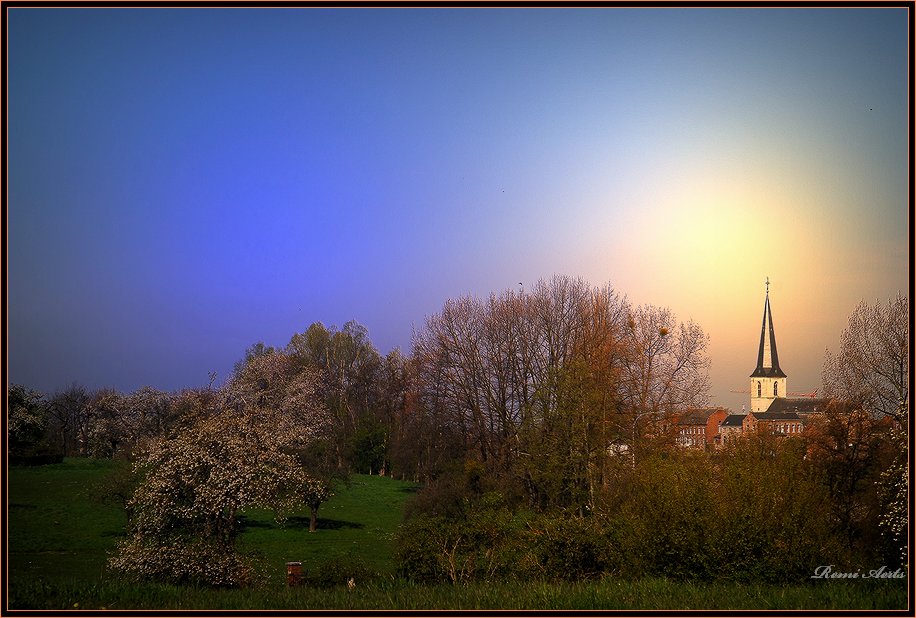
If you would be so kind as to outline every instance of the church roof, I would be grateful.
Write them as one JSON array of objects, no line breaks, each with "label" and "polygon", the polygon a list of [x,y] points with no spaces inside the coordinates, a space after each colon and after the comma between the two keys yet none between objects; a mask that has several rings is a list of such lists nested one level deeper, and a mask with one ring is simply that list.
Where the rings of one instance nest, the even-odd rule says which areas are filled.
[{"label": "church roof", "polygon": [[779,366],[775,334],[772,319],[768,293],[768,289],[765,301],[763,320],[756,368],[750,377],[784,378],[786,375]]},{"label": "church roof", "polygon": [[767,412],[793,412],[803,414],[808,414],[823,411],[826,405],[827,399],[805,398],[776,398],[768,407]]},{"label": "church roof", "polygon": [[753,415],[759,421],[793,420],[801,420],[797,413],[785,411],[772,412],[768,410],[767,412],[754,412]]}]

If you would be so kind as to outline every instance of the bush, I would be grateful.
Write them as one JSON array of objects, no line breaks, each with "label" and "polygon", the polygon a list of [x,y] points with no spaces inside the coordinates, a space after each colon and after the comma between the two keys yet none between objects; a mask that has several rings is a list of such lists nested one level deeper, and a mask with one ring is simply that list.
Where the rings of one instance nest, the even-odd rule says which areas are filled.
[{"label": "bush", "polygon": [[494,491],[498,488],[496,482],[487,472],[483,464],[473,458],[462,462],[453,462],[441,475],[424,486],[406,505],[405,515],[408,519],[419,514],[440,515],[452,520],[465,519],[486,494],[491,494],[491,498],[499,493],[499,502],[501,506],[505,501],[501,493]]},{"label": "bush", "polygon": [[507,579],[531,574],[537,562],[531,559],[523,516],[515,516],[506,508],[502,495],[496,492],[488,492],[473,502],[467,501],[467,515],[459,520],[441,515],[420,515],[403,524],[396,540],[395,560],[398,574],[414,581],[428,583],[446,581],[454,583],[478,580]]},{"label": "bush", "polygon": [[453,535],[452,525],[444,516],[421,514],[411,519],[400,527],[396,540],[394,558],[398,575],[419,583],[433,583],[447,580],[446,572],[440,563],[441,550],[448,545],[449,536]]},{"label": "bush", "polygon": [[606,539],[594,520],[577,518],[565,512],[536,516],[524,512],[513,513],[506,507],[502,495],[496,492],[487,492],[469,506],[469,513],[463,520],[456,520],[441,516],[419,515],[401,526],[396,543],[395,559],[399,575],[413,581],[427,583],[448,581],[452,583],[520,579],[574,580],[598,576],[608,568],[610,562]]},{"label": "bush", "polygon": [[819,564],[842,563],[847,559],[829,525],[829,501],[799,443],[761,435],[746,438],[713,456],[692,453],[647,460],[638,467],[633,494],[604,528],[614,540],[610,545],[612,569],[632,576],[653,575],[677,579],[714,579],[779,583],[807,579]]},{"label": "bush", "polygon": [[578,518],[565,513],[549,517],[541,517],[530,527],[529,532],[535,552],[540,573],[550,579],[559,579],[572,581],[598,577],[608,570],[611,564],[607,538],[598,522],[592,518]]},{"label": "bush", "polygon": [[781,439],[762,433],[739,440],[713,455],[700,452],[669,452],[641,460],[637,468],[623,478],[620,487],[609,487],[599,512],[583,517],[578,512],[550,511],[533,514],[509,510],[500,494],[493,492],[475,493],[475,488],[486,488],[486,479],[470,464],[450,482],[434,486],[413,507],[429,506],[433,515],[414,516],[402,529],[396,545],[399,574],[422,582],[528,578],[578,580],[610,574],[630,578],[653,576],[682,580],[714,580],[768,583],[805,582],[819,565],[869,563],[868,556],[849,550],[841,533],[832,525],[830,497],[817,464],[806,458],[806,443],[794,438]]}]

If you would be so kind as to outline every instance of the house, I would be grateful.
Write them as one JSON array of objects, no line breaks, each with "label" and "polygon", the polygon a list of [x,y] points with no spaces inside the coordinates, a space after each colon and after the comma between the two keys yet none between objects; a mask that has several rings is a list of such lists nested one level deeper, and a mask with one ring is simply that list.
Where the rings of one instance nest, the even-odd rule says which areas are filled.
[{"label": "house", "polygon": [[718,433],[714,442],[718,446],[726,444],[731,440],[741,436],[743,428],[743,424],[746,418],[747,414],[729,414],[720,424],[718,428]]},{"label": "house", "polygon": [[705,408],[701,409],[692,409],[678,416],[677,423],[678,430],[677,443],[683,447],[704,449],[710,446],[714,446],[720,423],[728,416],[728,411],[723,408]]}]

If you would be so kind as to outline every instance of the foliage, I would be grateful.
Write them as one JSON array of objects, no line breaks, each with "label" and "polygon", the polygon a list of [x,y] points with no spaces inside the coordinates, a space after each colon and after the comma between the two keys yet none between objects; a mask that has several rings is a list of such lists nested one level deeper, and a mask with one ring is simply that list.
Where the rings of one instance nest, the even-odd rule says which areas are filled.
[{"label": "foliage", "polygon": [[528,523],[526,537],[530,538],[529,545],[534,548],[534,562],[537,567],[537,575],[543,579],[578,581],[599,577],[612,570],[615,565],[615,558],[611,539],[599,520],[592,517],[578,517],[571,513],[561,516],[541,516]]},{"label": "foliage", "polygon": [[879,418],[847,401],[831,401],[823,414],[809,423],[807,430],[810,458],[820,472],[820,478],[828,493],[829,512],[828,517],[850,551],[865,552],[880,546],[878,521],[881,509],[876,483],[880,481],[880,474],[899,454],[895,453],[896,447],[888,439],[888,433],[893,421],[892,417]]},{"label": "foliage", "polygon": [[236,552],[227,552],[225,544],[218,539],[207,537],[192,537],[175,535],[170,537],[134,534],[118,546],[118,552],[109,562],[109,567],[122,572],[139,581],[156,581],[183,584],[204,584],[220,587],[235,587],[251,585],[254,581],[255,571],[250,559],[242,556]]},{"label": "foliage", "polygon": [[349,460],[353,469],[360,473],[384,473],[386,445],[386,435],[384,427],[374,419],[368,418],[362,418],[358,424],[350,441],[348,461]]},{"label": "foliage", "polygon": [[354,438],[364,422],[371,419],[380,386],[378,377],[381,361],[381,357],[370,341],[367,328],[351,319],[339,331],[334,325],[329,329],[319,322],[313,323],[305,332],[293,335],[286,349],[292,361],[300,367],[321,368],[323,378],[321,390],[326,408],[334,420],[335,431],[332,443],[339,468],[346,468],[351,462],[347,461],[347,455],[358,454],[354,447]]},{"label": "foliage", "polygon": [[689,453],[681,457],[656,457],[642,461],[636,472],[636,479],[631,498],[621,509],[615,524],[626,530],[627,535],[617,535],[625,544],[626,554],[630,556],[630,564],[623,565],[625,572],[667,576],[675,578],[702,577],[710,573],[710,535],[714,530],[715,519],[712,470],[705,464],[703,456]]},{"label": "foliage", "polygon": [[487,493],[470,509],[464,518],[458,520],[439,515],[421,515],[406,522],[399,531],[396,542],[395,561],[400,575],[413,581],[424,582],[448,581],[452,583],[463,583],[476,580],[489,581],[535,575],[536,562],[526,544],[530,537],[523,529],[524,518],[515,517],[505,506],[499,493]]},{"label": "foliage", "polygon": [[632,496],[607,522],[615,557],[611,562],[620,573],[629,576],[648,574],[681,579],[723,579],[737,581],[797,581],[809,576],[817,566],[844,556],[831,532],[827,496],[805,454],[803,442],[793,439],[781,440],[762,432],[729,445],[724,451],[716,454],[694,453],[657,457],[641,462],[635,472]]},{"label": "foliage", "polygon": [[848,556],[831,524],[829,495],[822,482],[820,468],[807,456],[807,443],[797,438],[783,439],[765,431],[730,445],[721,455],[716,492],[711,498],[716,506],[718,526],[712,529],[715,541],[711,575],[744,581],[790,582],[802,580],[812,574],[817,566],[827,563],[842,564]]},{"label": "foliage", "polygon": [[720,453],[687,452],[658,454],[640,461],[612,502],[601,503],[601,511],[581,515],[578,510],[529,513],[512,509],[501,499],[493,501],[491,492],[477,497],[454,478],[446,487],[460,487],[445,500],[425,502],[429,513],[414,513],[399,533],[396,556],[401,574],[416,581],[468,581],[493,577],[556,579],[583,579],[610,574],[633,579],[649,575],[678,579],[785,582],[807,579],[821,563],[847,563],[850,556],[832,523],[830,497],[817,466],[806,458],[806,444],[798,439],[781,439],[764,432],[733,443]]}]

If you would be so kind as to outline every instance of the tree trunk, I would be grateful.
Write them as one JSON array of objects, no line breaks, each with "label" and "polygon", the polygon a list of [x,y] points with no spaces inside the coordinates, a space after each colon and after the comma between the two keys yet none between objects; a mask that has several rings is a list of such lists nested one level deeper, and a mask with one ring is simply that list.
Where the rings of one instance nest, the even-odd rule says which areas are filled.
[{"label": "tree trunk", "polygon": [[317,518],[318,506],[314,505],[310,505],[310,521],[309,532],[315,532],[317,528]]}]

